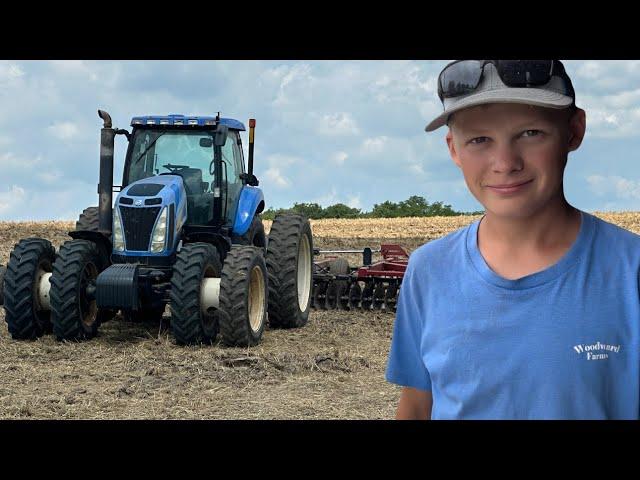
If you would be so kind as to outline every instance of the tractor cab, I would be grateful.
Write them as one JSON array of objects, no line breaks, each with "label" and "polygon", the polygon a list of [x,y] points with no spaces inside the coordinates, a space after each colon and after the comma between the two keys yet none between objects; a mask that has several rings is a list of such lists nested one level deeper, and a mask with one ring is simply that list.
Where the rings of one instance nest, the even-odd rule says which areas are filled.
[{"label": "tractor cab", "polygon": [[144,185],[154,185],[152,176],[179,176],[186,193],[187,214],[186,225],[211,226],[233,226],[239,198],[243,186],[244,160],[239,131],[245,131],[244,125],[237,120],[215,117],[186,117],[181,115],[133,117],[131,124],[133,130],[130,137],[123,174],[123,189],[143,179],[147,180],[128,189],[129,196],[135,197],[154,190]]}]

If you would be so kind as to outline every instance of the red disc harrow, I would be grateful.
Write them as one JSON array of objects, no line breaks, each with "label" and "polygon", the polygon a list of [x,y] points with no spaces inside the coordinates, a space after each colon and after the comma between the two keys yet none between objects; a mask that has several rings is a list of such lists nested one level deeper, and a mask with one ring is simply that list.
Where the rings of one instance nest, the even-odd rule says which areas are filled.
[{"label": "red disc harrow", "polygon": [[[314,255],[324,255],[361,253],[363,257],[362,267],[350,267],[346,259],[335,256],[314,262],[312,308],[330,310],[334,309],[353,310],[375,310],[395,312],[399,290],[409,258],[409,254],[398,244],[382,244],[380,249],[374,250],[368,247],[361,250],[314,250]],[[379,253],[383,256],[381,261],[372,263],[372,253]]]}]

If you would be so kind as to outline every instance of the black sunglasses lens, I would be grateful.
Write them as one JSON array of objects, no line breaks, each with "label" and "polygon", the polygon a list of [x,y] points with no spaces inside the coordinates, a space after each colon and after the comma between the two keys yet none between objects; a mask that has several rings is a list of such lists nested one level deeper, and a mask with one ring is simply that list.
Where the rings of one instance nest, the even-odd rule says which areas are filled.
[{"label": "black sunglasses lens", "polygon": [[552,64],[552,60],[500,60],[498,63],[498,72],[502,80],[507,86],[516,87],[524,87],[528,85],[543,85],[549,82]]},{"label": "black sunglasses lens", "polygon": [[478,86],[482,73],[482,68],[483,62],[474,60],[467,60],[452,64],[443,71],[440,76],[440,88],[444,98],[468,94],[474,91]]}]

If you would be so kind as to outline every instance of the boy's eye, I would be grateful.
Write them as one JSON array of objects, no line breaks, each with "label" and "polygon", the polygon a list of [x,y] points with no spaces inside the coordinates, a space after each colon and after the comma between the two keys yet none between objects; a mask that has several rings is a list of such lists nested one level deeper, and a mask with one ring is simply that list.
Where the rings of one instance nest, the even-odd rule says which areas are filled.
[{"label": "boy's eye", "polygon": [[528,130],[522,133],[522,136],[525,137],[531,137],[539,135],[541,132],[538,130],[537,130],[531,129],[533,130]]},{"label": "boy's eye", "polygon": [[488,137],[476,137],[474,138],[470,139],[468,143],[473,144],[480,144],[485,143],[488,139]]}]

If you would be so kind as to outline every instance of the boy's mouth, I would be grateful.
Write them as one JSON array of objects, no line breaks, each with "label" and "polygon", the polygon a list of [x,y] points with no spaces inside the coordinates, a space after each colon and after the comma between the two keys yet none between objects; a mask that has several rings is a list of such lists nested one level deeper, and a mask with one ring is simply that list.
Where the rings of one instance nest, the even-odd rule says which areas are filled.
[{"label": "boy's mouth", "polygon": [[488,188],[498,193],[511,193],[518,192],[524,189],[529,184],[533,181],[533,179],[525,181],[506,184],[487,185],[487,189]]}]

